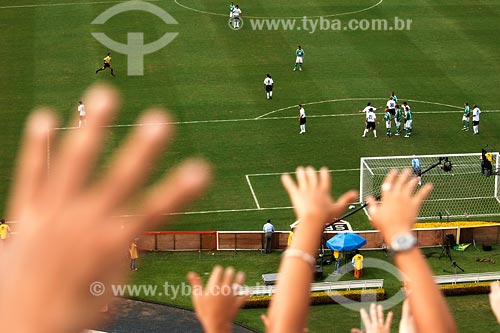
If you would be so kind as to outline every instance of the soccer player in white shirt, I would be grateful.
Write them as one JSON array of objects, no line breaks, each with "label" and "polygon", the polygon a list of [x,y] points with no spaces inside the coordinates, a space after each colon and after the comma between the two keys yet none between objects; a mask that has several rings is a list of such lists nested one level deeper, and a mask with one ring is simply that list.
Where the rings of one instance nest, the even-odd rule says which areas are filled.
[{"label": "soccer player in white shirt", "polygon": [[366,134],[371,130],[372,130],[375,138],[377,138],[376,126],[375,121],[376,123],[376,116],[374,112],[374,108],[372,107],[371,107],[366,114],[366,121],[365,119],[366,126],[363,134],[362,137],[366,137]]},{"label": "soccer player in white shirt", "polygon": [[473,124],[473,134],[475,135],[479,134],[479,128],[480,114],[481,112],[479,108],[475,103],[473,106],[472,116]]},{"label": "soccer player in white shirt", "polygon": [[396,116],[395,115],[396,100],[395,102],[393,98],[392,95],[388,101],[387,100],[386,106],[388,110],[392,117]]},{"label": "soccer player in white shirt", "polygon": [[232,12],[233,16],[233,28],[235,29],[239,29],[240,27],[240,17],[242,12],[238,5],[236,5]]},{"label": "soccer player in white shirt", "polygon": [[87,126],[86,115],[85,106],[82,101],[79,101],[77,111],[79,115],[79,128],[85,127]]},{"label": "soccer player in white shirt", "polygon": [[267,76],[266,77],[264,81],[264,85],[268,101],[272,99],[273,90],[273,86],[274,82],[269,73],[265,75]]},{"label": "soccer player in white shirt", "polygon": [[299,134],[307,133],[306,132],[306,116],[304,108],[299,103],[298,107],[299,111],[298,119],[299,117],[300,130]]},{"label": "soccer player in white shirt", "polygon": [[373,107],[371,103],[372,102],[369,102],[366,107],[362,110],[359,110],[359,113],[363,113],[367,114],[370,110],[371,109],[373,110],[371,111],[376,111],[378,108]]}]

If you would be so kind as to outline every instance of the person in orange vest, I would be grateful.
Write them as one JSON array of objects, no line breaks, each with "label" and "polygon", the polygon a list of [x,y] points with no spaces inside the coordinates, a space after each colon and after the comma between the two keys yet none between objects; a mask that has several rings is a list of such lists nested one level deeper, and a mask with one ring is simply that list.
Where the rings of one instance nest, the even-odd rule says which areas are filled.
[{"label": "person in orange vest", "polygon": [[136,259],[138,259],[139,258],[137,248],[137,242],[138,238],[136,238],[132,243],[129,248],[130,260],[130,270],[134,270],[134,271],[138,270],[136,266]]},{"label": "person in orange vest", "polygon": [[361,278],[363,273],[363,257],[359,252],[357,249],[356,254],[352,259],[352,264],[354,268],[354,278]]}]

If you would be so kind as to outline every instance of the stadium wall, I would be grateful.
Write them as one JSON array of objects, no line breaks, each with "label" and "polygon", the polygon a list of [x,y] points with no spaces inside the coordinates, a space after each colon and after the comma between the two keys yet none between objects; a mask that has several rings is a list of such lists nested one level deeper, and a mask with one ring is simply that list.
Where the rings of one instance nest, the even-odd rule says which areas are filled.
[{"label": "stadium wall", "polygon": [[[175,232],[155,231],[143,233],[140,238],[138,245],[140,250],[153,251],[172,251],[237,250],[259,250],[263,249],[264,233],[259,231],[205,231]],[[500,226],[463,227],[431,228],[413,229],[418,241],[418,246],[423,247],[439,246],[443,244],[446,234],[452,234],[458,243],[500,243]],[[367,244],[361,249],[376,249],[381,248],[383,241],[381,234],[375,230],[355,232],[367,240]],[[278,231],[273,234],[273,249],[282,250],[286,249],[289,231]],[[325,242],[338,232],[324,232],[321,245],[325,246]]]}]

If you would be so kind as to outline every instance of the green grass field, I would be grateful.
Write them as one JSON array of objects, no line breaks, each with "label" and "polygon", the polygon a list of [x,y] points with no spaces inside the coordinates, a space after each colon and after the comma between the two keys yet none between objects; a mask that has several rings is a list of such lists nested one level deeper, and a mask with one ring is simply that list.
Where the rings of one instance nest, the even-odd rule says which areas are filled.
[{"label": "green grass field", "polygon": [[[117,121],[119,125],[133,124],[141,109],[158,105],[168,108],[178,121],[178,134],[172,148],[161,160],[155,177],[191,154],[211,160],[215,170],[215,180],[208,193],[188,211],[205,213],[180,215],[175,224],[163,225],[160,229],[183,230],[260,230],[264,220],[271,217],[277,229],[286,230],[294,218],[287,195],[280,185],[279,174],[293,171],[297,165],[328,166],[332,171],[334,195],[359,186],[359,159],[363,156],[379,156],[478,152],[487,143],[498,149],[500,114],[496,99],[500,82],[500,64],[496,59],[500,49],[498,42],[500,5],[497,0],[340,0],[336,1],[240,0],[245,26],[239,31],[230,30],[227,23],[228,0],[163,0],[150,2],[165,10],[178,21],[178,25],[167,25],[152,14],[134,11],[115,16],[102,26],[89,24],[100,14],[117,2],[79,0],[0,0],[0,116],[3,126],[0,136],[0,201],[5,206],[24,121],[35,105],[51,106],[68,126],[75,126],[76,105],[86,87],[95,83],[111,83],[122,91],[125,106]],[[340,19],[345,24],[352,19],[412,19],[411,31],[355,31],[253,30],[248,16],[282,18],[305,15]],[[369,101],[378,106],[383,104],[393,89],[401,100],[408,100],[414,112],[414,130],[411,138],[383,136],[383,122],[379,127],[379,138],[361,138],[365,119],[357,112]],[[126,43],[126,32],[144,32],[146,43],[153,42],[167,32],[179,32],[177,38],[164,48],[145,57],[144,76],[127,76],[127,57],[102,45],[91,36],[91,32],[103,32],[120,43]],[[448,299],[463,331],[495,332],[497,327],[489,311],[485,295]],[[356,314],[344,315],[338,307],[314,307],[311,314],[311,332],[331,331],[334,327],[346,332],[357,318]],[[461,131],[461,107],[466,100],[479,105],[483,111],[479,135]],[[110,154],[126,134],[128,127],[110,129],[106,157]],[[116,77],[112,78],[108,71],[94,74],[107,52],[112,52]],[[296,106],[303,103],[308,116],[307,134],[299,135]],[[266,100],[262,83],[268,71],[276,82],[273,101]],[[297,44],[305,49],[304,72],[292,72]],[[370,228],[362,213],[348,219],[356,230]],[[242,312],[241,320],[256,327],[257,309]],[[186,274],[169,264],[169,270],[182,275]],[[252,194],[247,178],[251,182],[259,207]],[[473,322],[472,310],[482,315]]]},{"label": "green grass field", "polygon": [[[334,195],[359,186],[358,157],[367,156],[479,152],[485,143],[495,146],[500,136],[495,128],[499,120],[495,96],[499,78],[500,65],[493,59],[499,48],[493,41],[499,29],[497,18],[500,8],[495,1],[424,1],[364,0],[331,2],[319,0],[303,3],[288,1],[243,1],[239,3],[246,16],[286,17],[332,15],[372,8],[357,14],[327,17],[347,22],[351,19],[412,19],[411,31],[277,31],[253,30],[248,17],[242,30],[234,31],[227,26],[226,1],[202,0],[152,1],[178,20],[178,25],[166,25],[155,15],[138,11],[126,12],[115,16],[104,25],[91,25],[92,20],[115,3],[90,3],[81,0],[56,6],[54,1],[11,1],[0,1],[1,57],[0,109],[3,122],[0,174],[5,181],[1,183],[0,200],[5,203],[10,177],[24,119],[35,105],[47,105],[54,108],[64,122],[74,126],[76,103],[88,85],[98,82],[112,83],[122,90],[125,107],[116,122],[121,125],[132,124],[141,109],[158,104],[169,108],[179,122],[177,138],[173,147],[161,162],[157,175],[186,156],[195,155],[206,157],[214,164],[216,178],[205,198],[188,209],[208,213],[182,216],[170,229],[223,230],[258,230],[265,218],[271,218],[279,229],[285,229],[294,219],[292,209],[270,209],[291,206],[276,174],[293,171],[297,165],[327,166],[333,170]],[[128,31],[144,31],[146,43],[153,42],[167,32],[179,32],[178,38],[158,52],[145,56],[144,76],[127,76],[127,56],[111,51],[117,76],[113,79],[108,72],[93,73],[108,50],[91,36],[91,32],[103,32],[116,41],[124,43]],[[371,101],[376,105],[383,105],[392,89],[403,100],[409,100],[414,112],[414,131],[411,139],[383,137],[383,122],[379,127],[380,139],[361,138],[364,118],[357,111]],[[479,137],[460,130],[461,106],[465,100],[479,104],[483,112]],[[308,117],[307,134],[299,136],[295,104],[304,103]],[[262,83],[266,72],[271,73],[276,83],[273,101],[266,101]],[[300,43],[306,52],[303,72],[292,72],[296,47]],[[119,128],[112,131],[107,151],[112,151],[125,134],[128,128]],[[357,229],[369,228],[366,218],[360,214],[350,219]],[[249,175],[261,211],[253,197],[245,175]]]},{"label": "green grass field", "polygon": [[[180,287],[188,282],[185,277],[188,271],[195,271],[206,281],[212,268],[216,264],[227,266],[232,266],[247,273],[247,286],[262,282],[260,274],[276,272],[281,257],[280,253],[275,252],[269,255],[263,255],[256,251],[245,251],[236,253],[220,251],[213,256],[211,252],[149,253],[142,256],[138,263],[140,269],[133,274],[132,283],[136,285],[145,285],[158,286],[160,292],[164,291],[164,285],[167,281],[169,286]],[[498,332],[498,326],[489,306],[488,294],[476,295],[447,297],[447,301],[454,315],[459,332],[486,332],[491,333]],[[309,322],[310,332],[350,332],[350,328],[359,327],[360,323],[359,313],[345,308],[340,305],[323,305],[311,307]],[[493,252],[482,252],[471,247],[464,252],[452,251],[452,257],[466,273],[477,272],[498,271],[497,264],[475,262],[476,258],[497,258],[498,248]],[[384,287],[389,298],[400,290],[401,282],[385,270],[371,267],[364,269],[364,279],[384,278]],[[453,273],[452,265],[446,257],[439,259],[441,248],[430,248],[422,250],[428,254],[435,253],[427,260],[435,275]],[[181,288],[175,296],[173,290],[169,288],[169,292],[154,296],[143,296],[142,298],[162,303],[173,304],[185,307],[192,308],[189,296],[181,296]],[[259,318],[266,309],[246,309],[241,311],[237,321],[259,331],[263,331],[263,326]],[[363,251],[364,258],[377,259],[392,262],[391,258],[386,258],[381,251]],[[391,309],[396,317],[391,332],[398,332],[397,324],[401,314],[401,308],[400,304]],[[324,266],[325,274],[330,274],[334,270],[333,266]],[[347,280],[352,279],[352,274],[347,274],[341,278]]]}]

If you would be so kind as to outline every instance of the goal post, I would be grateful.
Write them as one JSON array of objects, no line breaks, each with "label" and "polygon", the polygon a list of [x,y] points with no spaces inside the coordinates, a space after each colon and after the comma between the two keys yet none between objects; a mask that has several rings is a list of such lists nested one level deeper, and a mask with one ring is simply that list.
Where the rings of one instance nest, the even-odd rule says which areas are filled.
[{"label": "goal post", "polygon": [[[380,194],[380,189],[383,181],[389,170],[394,169],[401,170],[412,166],[411,161],[416,158],[420,159],[422,172],[428,167],[438,164],[422,175],[422,184],[429,183],[434,184],[434,189],[428,198],[424,201],[418,217],[419,220],[461,218],[495,216],[500,216],[500,201],[499,184],[497,170],[500,160],[499,152],[492,152],[493,164],[493,174],[489,176],[483,175],[481,167],[481,153],[457,154],[427,155],[396,156],[374,157],[362,157],[360,163],[360,202],[364,202],[369,195],[376,197]],[[451,163],[451,170],[447,172],[443,166],[446,160]]]}]

